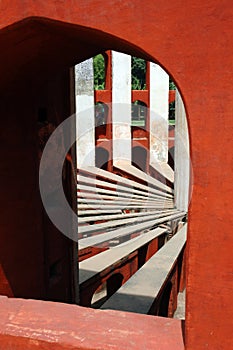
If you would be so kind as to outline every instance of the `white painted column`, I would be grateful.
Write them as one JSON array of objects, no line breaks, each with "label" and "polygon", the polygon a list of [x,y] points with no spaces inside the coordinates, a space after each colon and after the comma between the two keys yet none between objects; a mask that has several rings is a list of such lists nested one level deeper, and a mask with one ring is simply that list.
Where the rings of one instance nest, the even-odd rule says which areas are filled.
[{"label": "white painted column", "polygon": [[168,120],[169,112],[168,108],[169,100],[169,75],[158,65],[154,63],[150,62],[150,163],[152,166],[157,164],[158,162],[162,162],[167,163],[168,159]]},{"label": "white painted column", "polygon": [[88,166],[95,166],[95,125],[94,102],[94,80],[93,63],[93,59],[91,58],[75,66],[75,83],[76,105],[76,124],[77,146],[77,167],[80,168]]},{"label": "white painted column", "polygon": [[178,90],[176,92],[175,121],[175,153],[174,157],[175,163],[175,178],[174,187],[175,201],[175,205],[179,210],[188,211],[189,199],[190,170],[190,158],[189,139],[187,122],[185,110],[183,102]]},{"label": "white painted column", "polygon": [[131,164],[131,95],[131,56],[124,54],[118,52],[112,51],[112,117],[113,161],[114,165],[122,161]]}]

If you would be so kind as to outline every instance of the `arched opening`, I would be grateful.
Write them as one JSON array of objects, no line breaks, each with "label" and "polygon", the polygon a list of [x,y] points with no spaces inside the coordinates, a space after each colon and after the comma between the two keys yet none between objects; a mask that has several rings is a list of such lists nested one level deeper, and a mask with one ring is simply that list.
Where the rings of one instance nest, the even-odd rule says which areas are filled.
[{"label": "arched opening", "polygon": [[109,152],[105,149],[101,147],[96,147],[96,167],[97,167],[104,170],[108,170],[109,154]]},{"label": "arched opening", "polygon": [[137,168],[145,172],[146,172],[147,162],[147,151],[144,147],[136,146],[132,148],[132,164]]},{"label": "arched opening", "polygon": [[147,118],[147,104],[139,100],[132,102],[132,127],[137,127],[145,129],[146,128]]},{"label": "arched opening", "polygon": [[100,102],[96,102],[95,105],[95,141],[97,145],[98,140],[102,139],[107,137],[108,120],[109,112],[109,108],[106,103]]},{"label": "arched opening", "polygon": [[106,125],[107,121],[108,113],[108,107],[105,103],[101,102],[97,102],[95,105],[95,127],[102,126]]},{"label": "arched opening", "polygon": [[[132,148],[132,156],[133,158],[134,150],[136,145],[141,145],[146,148],[148,149],[149,147],[149,134],[148,130],[149,122],[149,118],[148,107],[145,102],[138,100],[137,100],[132,103],[131,108],[131,126]],[[146,161],[146,165],[141,169],[145,169],[148,168],[148,163],[149,159],[147,158],[144,160]],[[132,158],[133,163],[134,159]]]},{"label": "arched opening", "polygon": [[114,294],[121,286],[123,282],[124,277],[123,276],[121,273],[116,273],[114,274],[108,278],[107,283],[107,296],[108,298]]},{"label": "arched opening", "polygon": [[[68,101],[60,100],[60,102],[58,97],[62,95],[63,92],[64,94],[64,88],[63,83],[65,79],[66,83],[69,79],[68,80],[68,75],[67,71],[65,75],[60,77],[60,79],[59,83],[56,88],[58,89],[59,86],[59,92],[55,93],[54,94],[54,101],[61,103],[62,107],[61,105],[58,109],[60,111],[61,119],[63,118],[65,113],[65,109],[63,105],[62,104],[66,105],[68,111],[69,109],[65,103]],[[50,234],[51,236],[49,240],[49,244],[44,242],[43,243],[47,250],[46,262],[46,264],[48,260],[48,266],[53,266],[53,260],[57,261],[57,256],[55,260],[54,255],[54,254],[51,249],[54,236],[57,237],[55,236],[59,233],[58,232],[50,227]],[[94,53],[94,51],[97,51],[96,46],[95,48],[91,47],[89,52],[87,49],[87,52],[80,54],[75,48],[75,53],[71,54],[72,50],[70,49],[68,52],[68,57],[71,57],[66,61],[74,61],[78,56],[78,60],[80,61],[85,58],[88,57]],[[50,299],[52,300],[57,300],[57,299],[62,300],[67,290],[67,286],[63,279],[63,282],[60,287],[63,291],[64,295],[58,296],[60,297],[56,299],[56,290],[56,286],[52,286],[47,295],[46,294],[46,290],[44,293],[45,297]],[[139,121],[145,123],[146,125],[145,119],[146,117],[141,106],[134,109],[137,110],[136,114]],[[103,158],[107,161],[100,165],[101,168],[103,166],[102,170],[103,169],[107,170],[107,162],[108,156],[106,152],[108,152],[105,150],[103,150],[96,151],[101,153],[101,156],[99,158],[103,159]],[[70,275],[75,275],[74,271],[68,271],[67,273],[67,269],[63,268],[62,269],[61,274],[59,270],[59,277],[62,276],[68,276],[67,278],[72,281],[72,276]],[[113,285],[115,286],[119,286],[121,281],[121,280],[120,276],[112,278],[114,282]],[[50,113],[53,118],[53,112],[56,117],[60,114],[56,111],[58,110],[51,112],[52,108],[50,105]],[[130,52],[131,50],[134,51],[131,46],[127,47],[126,47],[124,51]],[[41,220],[43,224],[43,225],[47,225],[48,228],[50,224],[46,223],[45,220]],[[50,94],[52,94],[51,90],[55,89],[55,85],[54,83],[51,87]],[[60,66],[56,66],[56,68],[59,67],[63,67],[64,63],[65,62],[60,62]],[[72,299],[74,297],[69,295],[66,300]],[[59,124],[60,121],[59,118],[56,120],[56,124]],[[60,246],[58,247],[62,249],[63,247],[62,243],[58,245]],[[139,148],[137,151],[143,153],[142,149]],[[67,178],[67,179],[71,177],[70,174],[66,174]],[[27,116],[30,116],[31,111],[30,109],[30,114],[28,110],[27,112],[28,112]],[[75,37],[75,38],[81,34],[77,34],[73,36]],[[121,44],[119,42],[119,49],[121,48]],[[113,289],[109,287],[110,293]],[[74,264],[72,260],[72,265],[74,269]],[[103,113],[103,109],[102,112],[100,109],[100,114]],[[141,164],[142,168],[145,166],[143,165],[145,164]],[[70,290],[72,286],[73,285],[69,285]],[[50,274],[52,277],[55,273]],[[61,34],[63,30],[63,28],[62,27],[61,30]],[[49,99],[48,97],[47,103],[49,103]],[[25,295],[23,291],[21,295]],[[44,78],[47,83],[46,77],[44,77]],[[118,46],[116,42],[116,47]],[[69,265],[67,263],[67,266],[71,266]],[[97,158],[98,160],[98,156],[97,154]],[[46,286],[45,291],[47,287],[48,286]],[[104,42],[104,37],[103,40]],[[53,62],[52,60],[51,63]],[[43,82],[42,85],[43,87]],[[24,280],[25,282],[25,277]],[[142,159],[141,162],[142,163]]]},{"label": "arched opening", "polygon": [[[130,149],[130,159],[132,167],[129,172],[126,168],[116,168],[115,173],[134,181],[133,188],[133,195],[129,194],[125,194],[125,187],[120,187],[120,192],[118,195],[116,187],[112,193],[110,190],[117,179],[112,178],[108,179],[107,173],[102,173],[106,182],[98,183],[101,187],[102,199],[106,199],[108,204],[105,214],[115,205],[114,201],[119,196],[120,205],[124,204],[125,196],[133,197],[132,203],[129,209],[124,210],[125,214],[141,214],[143,210],[147,211],[153,206],[157,209],[164,209],[164,205],[163,196],[168,189],[172,191],[173,181],[167,177],[164,185],[160,191],[160,185],[168,174],[164,173],[160,168],[155,176],[147,182],[142,175],[144,173],[148,174],[151,170],[149,160],[151,135],[156,137],[154,142],[158,144],[158,150],[161,146],[163,154],[168,153],[170,143],[168,130],[169,126],[169,117],[168,102],[170,97],[169,90],[169,76],[159,66],[149,62],[151,76],[149,91],[129,91],[128,83],[130,72],[130,56],[114,51],[112,64],[113,68],[111,78],[111,90],[102,92],[102,101],[106,102],[105,98],[112,97],[112,104],[109,110],[111,114],[112,125],[116,124],[117,128],[112,130],[110,134],[110,140],[113,148],[124,153],[125,149]],[[111,171],[108,166],[109,152],[97,143],[95,167],[96,166],[106,171]],[[105,122],[106,108],[103,102],[96,103],[95,124],[96,130],[102,126]],[[137,232],[127,236],[127,240],[123,238],[120,240],[113,236],[112,240],[107,244],[107,249],[111,249],[116,242],[120,245],[128,240],[132,240],[138,236]],[[110,285],[111,279],[104,288],[107,288],[107,294],[114,294],[116,289],[108,286],[118,285],[118,289],[121,284],[121,278],[115,277]],[[119,223],[112,221],[111,225],[104,223],[103,226],[110,230],[112,234],[119,233],[119,229],[114,225]],[[118,114],[113,112],[117,110],[117,104],[123,101],[130,104],[130,109],[122,110],[118,110]],[[166,296],[168,293],[166,288],[161,303],[161,314],[166,314]],[[151,184],[156,198],[156,204],[151,198],[147,198],[149,184]],[[156,160],[169,168],[172,159],[166,160],[166,154],[164,160],[159,158]],[[151,114],[155,114],[154,123],[154,129],[150,129],[150,120]],[[143,265],[144,256],[139,257],[138,266]],[[159,237],[158,242],[158,248],[160,248],[164,239]],[[141,185],[140,190],[135,186],[135,182]],[[172,208],[173,204],[168,204],[168,209]],[[90,198],[95,205],[95,198]],[[125,226],[123,220],[119,225]],[[122,140],[123,148],[118,140]],[[112,136],[117,142],[113,143]],[[145,202],[147,207],[142,208]],[[114,155],[114,154],[109,146],[110,152]],[[108,188],[107,179],[110,183]],[[183,119],[185,113],[181,114]],[[103,215],[103,220],[105,220],[105,215]],[[153,224],[152,229],[156,229]],[[143,233],[147,232],[146,228]]]},{"label": "arched opening", "polygon": [[92,297],[91,303],[91,307],[94,308],[98,309],[107,299],[107,282],[104,282],[97,288]]},{"label": "arched opening", "polygon": [[118,290],[121,286],[124,278],[122,274],[120,273],[114,273],[104,282],[98,287],[92,297],[91,303],[91,307],[94,308],[100,308],[100,306]]},{"label": "arched opening", "polygon": [[97,141],[98,139],[105,138],[106,136],[107,124],[108,122],[109,108],[106,103],[102,102],[96,102],[95,105],[95,140]]}]

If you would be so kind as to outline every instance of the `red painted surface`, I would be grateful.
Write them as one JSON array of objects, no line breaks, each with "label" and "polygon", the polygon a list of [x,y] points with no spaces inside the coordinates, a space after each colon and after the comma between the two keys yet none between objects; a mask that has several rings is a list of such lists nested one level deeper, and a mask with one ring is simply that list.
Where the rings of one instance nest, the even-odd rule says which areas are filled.
[{"label": "red painted surface", "polygon": [[87,247],[89,248],[79,249],[78,256],[78,261],[80,262],[91,257],[100,253],[108,249],[108,247]]},{"label": "red painted surface", "polygon": [[[68,302],[74,300],[72,293],[72,271],[71,258],[72,243],[53,226],[44,211],[40,197],[38,180],[39,162],[43,141],[54,127],[60,123],[64,117],[70,113],[69,104],[69,71],[65,70],[55,76],[51,75],[39,77],[30,82],[29,74],[31,70],[28,65],[28,75],[26,70],[23,80],[16,80],[9,90],[2,91],[1,95],[2,137],[1,135],[2,144],[0,152],[1,192],[1,206],[0,261],[0,293],[10,296],[63,301]],[[64,184],[69,200],[72,180],[71,170],[67,162],[64,167],[64,174],[69,180]],[[39,118],[41,108],[45,110],[47,114],[48,124],[40,123]],[[50,101],[57,101],[55,105]],[[76,192],[72,192],[74,197]]]},{"label": "red painted surface", "polygon": [[[134,103],[134,102],[139,100],[140,101],[144,103],[148,106],[149,106],[149,90],[132,90],[132,103]],[[148,82],[147,83],[148,85]]]},{"label": "red painted surface", "polygon": [[150,244],[149,244],[147,249],[145,261],[147,261],[157,252],[158,248],[158,239],[153,240]]},{"label": "red painted surface", "polygon": [[61,350],[74,349],[79,350],[84,349],[88,350],[99,349],[119,350],[126,349],[158,349],[157,345],[159,340],[159,350],[165,350],[170,349],[179,350],[183,349],[183,344],[181,322],[178,320],[159,317],[140,315],[135,316],[134,314],[125,312],[95,310],[67,304],[27,300],[0,298],[0,350],[6,350],[10,349],[15,350],[35,350],[39,349],[48,350]]},{"label": "red painted surface", "polygon": [[169,103],[176,101],[175,100],[176,94],[176,90],[169,90]]},{"label": "red painted surface", "polygon": [[[11,290],[18,284],[17,294],[43,296],[43,274],[40,267],[43,261],[42,219],[40,213],[39,195],[36,189],[37,168],[34,163],[37,152],[35,131],[34,102],[41,92],[38,81],[46,81],[48,75],[110,48],[159,62],[170,74],[181,91],[187,112],[190,135],[192,163],[194,172],[192,201],[189,212],[187,284],[186,345],[187,350],[206,349],[229,349],[232,345],[233,311],[232,246],[233,242],[232,229],[233,224],[232,209],[232,156],[233,140],[230,125],[233,110],[231,90],[232,86],[232,4],[230,0],[220,2],[216,0],[202,1],[188,1],[146,0],[143,4],[138,0],[117,3],[111,0],[103,4],[101,0],[69,1],[13,1],[2,0],[0,10],[4,12],[0,21],[0,55],[2,136],[1,143],[1,238],[0,253],[3,272]],[[176,349],[171,343],[172,336],[176,337],[177,327],[169,333],[165,325],[161,329],[157,319],[147,319],[140,324],[140,316],[130,315],[132,321],[124,323],[128,334],[133,334],[140,349],[142,343],[153,337],[154,341],[147,349],[155,348],[159,338],[167,342],[165,349]],[[108,340],[103,335],[104,324],[98,334],[92,332],[97,347],[100,341],[106,349]],[[22,337],[18,339],[24,349],[36,348],[36,343]],[[25,18],[34,16],[38,18],[15,24]],[[55,304],[50,313],[57,319]],[[68,313],[63,313],[69,322],[72,318]],[[146,334],[138,331],[148,326]],[[26,312],[23,322],[27,323],[29,319]],[[42,318],[41,328],[47,323]],[[90,319],[83,317],[82,324]],[[15,345],[18,341],[11,336]],[[115,337],[119,343],[122,349],[119,337]],[[100,319],[104,313],[98,312]],[[15,335],[20,334],[16,327]],[[37,91],[31,89],[37,85]],[[66,321],[61,325],[66,327]]]}]

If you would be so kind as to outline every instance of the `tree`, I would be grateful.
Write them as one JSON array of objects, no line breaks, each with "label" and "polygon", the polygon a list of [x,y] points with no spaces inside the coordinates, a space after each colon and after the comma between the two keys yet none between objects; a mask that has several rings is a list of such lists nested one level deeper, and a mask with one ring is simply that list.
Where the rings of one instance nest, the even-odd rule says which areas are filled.
[{"label": "tree", "polygon": [[94,79],[94,89],[97,90],[103,90],[105,86],[105,62],[104,58],[102,54],[99,54],[93,58]]},{"label": "tree", "polygon": [[[146,61],[143,59],[131,56],[131,71],[132,75],[131,82],[131,86],[132,90],[144,90],[146,87]],[[105,86],[105,62],[104,58],[102,54],[98,54],[93,58],[94,76],[94,86],[95,90],[103,90]],[[169,89],[175,91],[176,87],[174,83],[170,78],[169,80]]]},{"label": "tree", "polygon": [[170,77],[169,80],[169,90],[176,90],[176,85],[175,84],[171,79]]},{"label": "tree", "polygon": [[132,90],[144,90],[146,87],[146,61],[143,59],[131,56],[131,68],[132,76],[131,80]]}]

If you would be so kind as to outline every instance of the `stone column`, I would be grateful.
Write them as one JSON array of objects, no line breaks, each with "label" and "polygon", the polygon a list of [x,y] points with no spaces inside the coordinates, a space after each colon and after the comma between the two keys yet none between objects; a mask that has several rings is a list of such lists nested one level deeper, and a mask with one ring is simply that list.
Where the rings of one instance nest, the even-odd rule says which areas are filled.
[{"label": "stone column", "polygon": [[113,141],[113,164],[116,165],[119,161],[123,161],[131,164],[131,95],[131,56],[113,51],[112,52],[112,119],[113,127],[112,125]]},{"label": "stone column", "polygon": [[75,83],[76,105],[76,122],[77,144],[77,167],[79,168],[89,166],[95,166],[95,124],[94,101],[94,80],[93,63],[93,59],[91,58],[75,66]]},{"label": "stone column", "polygon": [[168,159],[168,112],[169,90],[169,77],[167,73],[158,65],[154,63],[150,62],[150,128],[150,163],[152,166],[157,164],[159,162],[167,163]]},{"label": "stone column", "polygon": [[179,210],[188,211],[189,199],[190,170],[190,161],[189,140],[188,129],[186,115],[184,105],[181,97],[178,91],[176,93],[175,118],[175,154],[174,158],[175,162],[175,180],[174,185],[175,205]]}]

